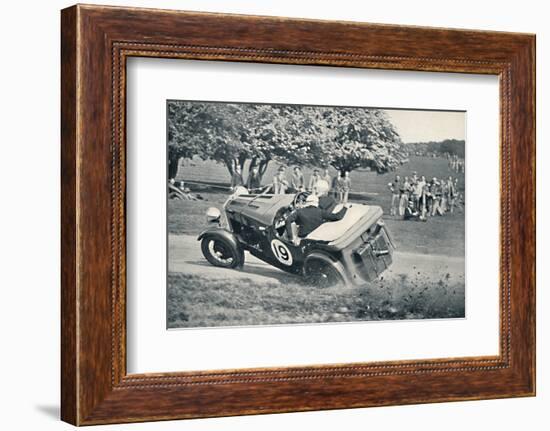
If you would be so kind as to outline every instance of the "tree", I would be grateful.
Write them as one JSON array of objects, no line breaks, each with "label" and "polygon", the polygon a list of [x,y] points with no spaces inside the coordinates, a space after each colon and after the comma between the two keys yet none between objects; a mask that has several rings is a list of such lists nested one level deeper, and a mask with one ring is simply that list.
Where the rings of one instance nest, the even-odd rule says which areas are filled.
[{"label": "tree", "polygon": [[318,108],[293,105],[258,105],[254,111],[255,115],[251,116],[248,120],[250,144],[249,155],[251,159],[251,167],[258,164],[260,168],[260,174],[264,173],[268,163],[272,160],[291,165],[320,165],[328,162],[329,149],[324,145],[323,138],[325,127]]},{"label": "tree", "polygon": [[432,153],[442,155],[446,154],[455,155],[461,158],[465,157],[465,140],[450,139],[446,139],[442,141],[437,141],[409,143],[405,146],[412,148],[413,152],[425,155]]},{"label": "tree", "polygon": [[239,120],[241,110],[239,105],[189,102],[168,102],[168,149],[170,165],[181,158],[191,158],[196,155],[204,160],[211,159],[224,163],[228,168],[230,173],[233,173],[235,157],[246,148],[245,140],[243,135],[247,132]]},{"label": "tree", "polygon": [[311,118],[312,112],[304,116],[304,107],[289,105],[222,104],[203,102],[183,102],[175,101],[168,104],[168,142],[169,160],[177,166],[177,162],[181,157],[188,158],[197,156],[203,159],[211,159],[225,164],[230,174],[233,174],[236,164],[244,171],[245,162],[250,161],[249,170],[254,166],[258,166],[260,175],[264,175],[270,161],[276,160],[282,163],[297,164],[314,164],[322,161],[324,154],[320,135],[323,129]]},{"label": "tree", "polygon": [[291,105],[243,104],[175,101],[168,104],[168,136],[170,161],[197,156],[203,159],[211,159],[225,164],[230,174],[234,173],[234,167],[238,164],[243,172],[246,162],[250,161],[249,168],[257,165],[262,176],[272,160],[287,164],[318,166],[331,165],[341,172],[363,167],[375,167],[380,173],[397,165],[401,143],[399,136],[383,111],[375,109],[357,108],[322,107]]},{"label": "tree", "polygon": [[325,135],[326,144],[330,149],[330,164],[341,173],[363,167],[373,168],[380,173],[393,169],[399,164],[400,153],[402,145],[401,138],[384,112],[378,109],[356,108],[331,108],[325,110],[323,115],[327,121],[327,131]]}]

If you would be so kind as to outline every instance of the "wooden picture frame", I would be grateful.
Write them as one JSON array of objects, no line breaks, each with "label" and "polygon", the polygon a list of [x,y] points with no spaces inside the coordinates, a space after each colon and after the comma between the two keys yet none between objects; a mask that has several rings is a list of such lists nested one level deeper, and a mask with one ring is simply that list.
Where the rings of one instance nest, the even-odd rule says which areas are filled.
[{"label": "wooden picture frame", "polygon": [[[62,10],[61,42],[62,232],[61,418],[66,422],[80,425],[360,407],[525,396],[535,395],[535,35],[522,34],[232,15],[79,5]],[[500,81],[501,196],[500,237],[500,355],[492,357],[470,357],[298,367],[128,375],[126,371],[125,194],[125,135],[126,59],[133,56],[330,66],[400,70],[453,72],[499,75]]]}]

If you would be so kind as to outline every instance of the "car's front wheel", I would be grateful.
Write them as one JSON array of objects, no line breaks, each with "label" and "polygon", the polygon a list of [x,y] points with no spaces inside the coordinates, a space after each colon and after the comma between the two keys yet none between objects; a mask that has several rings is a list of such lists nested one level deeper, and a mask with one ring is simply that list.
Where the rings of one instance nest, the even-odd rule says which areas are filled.
[{"label": "car's front wheel", "polygon": [[227,268],[235,268],[244,265],[244,252],[229,241],[221,237],[205,236],[201,242],[201,249],[204,256],[212,265]]},{"label": "car's front wheel", "polygon": [[324,288],[326,287],[343,286],[347,284],[347,278],[344,270],[341,264],[333,261],[327,256],[315,253],[315,254],[308,256],[304,264],[304,276],[308,284]]}]

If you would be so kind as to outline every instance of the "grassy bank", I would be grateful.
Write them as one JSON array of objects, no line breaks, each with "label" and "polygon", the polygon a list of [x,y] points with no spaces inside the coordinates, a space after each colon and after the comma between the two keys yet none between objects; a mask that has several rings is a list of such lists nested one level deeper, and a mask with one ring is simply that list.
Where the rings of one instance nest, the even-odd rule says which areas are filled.
[{"label": "grassy bank", "polygon": [[380,280],[368,286],[356,287],[338,287],[321,289],[298,283],[258,283],[249,279],[223,280],[171,272],[168,277],[168,301],[167,305],[168,327],[173,328],[227,326],[267,325],[298,323],[316,323],[339,322],[464,317],[464,280],[452,280],[448,276],[436,281],[429,281],[418,274],[412,277],[403,275],[393,280]]}]

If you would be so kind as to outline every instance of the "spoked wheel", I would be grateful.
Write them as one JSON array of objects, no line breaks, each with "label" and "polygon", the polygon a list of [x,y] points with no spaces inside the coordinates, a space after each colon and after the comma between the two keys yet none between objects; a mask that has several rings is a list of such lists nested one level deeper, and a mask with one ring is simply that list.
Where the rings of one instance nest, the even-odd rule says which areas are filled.
[{"label": "spoked wheel", "polygon": [[201,249],[204,256],[212,265],[227,268],[235,268],[244,264],[244,255],[243,251],[236,247],[230,242],[222,238],[206,237],[201,241]]},{"label": "spoked wheel", "polygon": [[311,256],[306,259],[304,266],[304,276],[307,282],[312,285],[323,288],[337,286],[344,286],[346,283],[346,276],[343,269],[340,264],[329,259],[323,256]]}]

